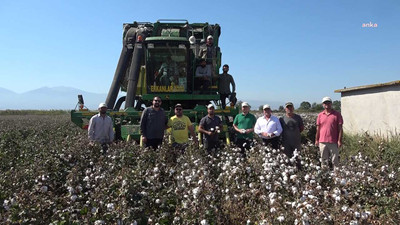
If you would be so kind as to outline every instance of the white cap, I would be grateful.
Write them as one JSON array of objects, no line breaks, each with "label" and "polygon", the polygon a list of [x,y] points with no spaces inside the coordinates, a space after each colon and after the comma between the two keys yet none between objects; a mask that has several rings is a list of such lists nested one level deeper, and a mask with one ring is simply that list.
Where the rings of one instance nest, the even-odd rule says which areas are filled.
[{"label": "white cap", "polygon": [[242,107],[252,107],[247,103],[249,102],[243,102],[242,105]]},{"label": "white cap", "polygon": [[101,108],[106,107],[107,109],[107,105],[104,103],[100,103],[98,108],[100,109]]},{"label": "white cap", "polygon": [[210,109],[211,107],[215,108],[213,104],[210,104],[206,106],[208,107],[206,108]]},{"label": "white cap", "polygon": [[190,44],[195,44],[196,43],[196,39],[195,36],[190,36],[189,40]]},{"label": "white cap", "polygon": [[268,108],[269,110],[270,108],[271,107],[267,104],[266,103],[263,107],[263,110]]},{"label": "white cap", "polygon": [[322,103],[327,102],[327,101],[332,102],[331,98],[329,97],[325,97],[322,99]]},{"label": "white cap", "polygon": [[213,39],[213,37],[214,36],[210,35],[207,37],[207,41],[209,39]]}]

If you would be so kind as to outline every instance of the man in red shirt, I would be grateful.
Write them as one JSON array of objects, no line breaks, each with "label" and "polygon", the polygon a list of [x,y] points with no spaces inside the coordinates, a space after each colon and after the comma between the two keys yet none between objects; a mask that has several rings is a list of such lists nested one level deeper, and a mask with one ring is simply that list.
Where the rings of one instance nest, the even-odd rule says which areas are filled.
[{"label": "man in red shirt", "polygon": [[342,115],[338,112],[332,109],[332,101],[330,97],[324,97],[321,101],[325,110],[318,114],[317,121],[316,126],[317,124],[316,134],[315,145],[319,147],[323,166],[325,166],[329,159],[330,154],[332,158],[332,162],[333,166],[337,167],[339,163],[339,149],[342,145],[343,128],[342,130],[343,120]]}]

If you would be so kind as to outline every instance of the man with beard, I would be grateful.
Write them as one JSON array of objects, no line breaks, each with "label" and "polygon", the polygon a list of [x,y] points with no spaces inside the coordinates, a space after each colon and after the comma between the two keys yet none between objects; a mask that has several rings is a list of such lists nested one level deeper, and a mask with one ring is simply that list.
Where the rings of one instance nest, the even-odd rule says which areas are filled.
[{"label": "man with beard", "polygon": [[188,142],[188,132],[189,130],[193,138],[193,140],[196,144],[198,143],[196,135],[194,131],[194,128],[190,120],[187,116],[183,115],[183,109],[181,104],[176,104],[175,107],[175,116],[171,117],[168,121],[167,127],[172,129],[171,130],[172,142],[172,147],[180,149],[184,149]]},{"label": "man with beard", "polygon": [[114,139],[113,123],[111,118],[107,115],[106,116],[107,108],[107,107],[105,103],[100,103],[98,108],[99,112],[99,113],[95,115],[90,119],[88,129],[88,135],[89,139],[93,144],[93,142],[97,142],[101,144],[105,152],[108,148],[108,145],[112,143]]},{"label": "man with beard", "polygon": [[292,102],[287,102],[285,105],[285,115],[280,118],[280,122],[283,129],[282,136],[282,144],[284,148],[284,153],[290,158],[292,158],[293,154],[293,153],[297,148],[297,152],[301,150],[301,133],[304,129],[304,124],[302,119],[299,115],[294,113],[294,107]]},{"label": "man with beard", "polygon": [[282,132],[282,127],[279,120],[276,116],[272,115],[271,107],[267,104],[263,106],[263,110],[264,116],[261,117],[257,119],[257,121],[255,125],[255,133],[259,135],[262,139],[264,143],[264,145],[270,145],[274,149],[279,149],[279,137]]},{"label": "man with beard", "polygon": [[152,106],[145,109],[142,113],[140,127],[142,136],[142,140],[146,147],[151,147],[157,149],[161,145],[163,138],[167,122],[167,118],[165,112],[161,107],[161,98],[157,96],[153,98]]},{"label": "man with beard", "polygon": [[215,116],[214,109],[215,111],[214,105],[210,104],[207,107],[208,115],[202,118],[199,124],[199,132],[203,133],[204,135],[204,143],[203,143],[209,154],[211,154],[213,150],[219,148],[219,137],[220,128],[222,128],[222,123],[221,119],[217,116]]},{"label": "man with beard", "polygon": [[332,163],[334,167],[337,167],[339,163],[339,149],[342,145],[342,139],[343,131],[342,127],[343,123],[343,119],[340,112],[336,111],[332,108],[332,101],[330,97],[324,97],[321,101],[325,110],[318,114],[316,125],[317,126],[316,133],[315,145],[319,147],[322,160],[322,165],[325,166],[329,160],[330,154],[332,157]]},{"label": "man with beard", "polygon": [[[235,96],[235,83],[233,78],[232,75],[228,74],[229,69],[229,65],[225,64],[223,67],[223,73],[219,75],[218,81],[219,91],[222,107],[224,109],[225,109],[226,103],[226,98],[230,96],[231,102],[234,104],[236,104],[235,97],[232,96]],[[231,92],[230,85],[232,85],[232,90]]]},{"label": "man with beard", "polygon": [[201,59],[201,63],[200,64],[196,69],[195,77],[196,81],[196,89],[200,89],[202,93],[208,90],[211,83],[211,68],[206,66],[206,61],[205,59]]}]

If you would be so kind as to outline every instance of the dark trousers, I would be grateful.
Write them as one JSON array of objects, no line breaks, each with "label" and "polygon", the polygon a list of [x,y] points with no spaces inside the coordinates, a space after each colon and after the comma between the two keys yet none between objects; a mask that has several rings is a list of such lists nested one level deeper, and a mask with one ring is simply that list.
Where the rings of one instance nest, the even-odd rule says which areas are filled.
[{"label": "dark trousers", "polygon": [[[301,150],[301,146],[300,144],[296,147],[283,143],[282,145],[284,148],[283,152],[288,158],[292,158],[294,154],[293,154],[295,149],[297,149],[298,152],[302,151]],[[299,159],[297,156],[296,161],[295,163],[297,167],[300,171],[302,169],[301,162],[300,158]]]},{"label": "dark trousers", "polygon": [[210,154],[216,153],[216,150],[220,148],[220,145],[219,140],[210,140],[204,139],[204,146],[206,149],[209,155]]},{"label": "dark trousers", "polygon": [[195,79],[196,83],[195,81],[195,86],[196,90],[200,90],[202,92],[200,93],[204,93],[208,91],[209,91],[210,86],[211,84],[210,80],[205,80],[201,78],[197,78]]},{"label": "dark trousers", "polygon": [[220,98],[223,110],[224,108],[225,110],[226,104],[226,98],[228,98],[230,94],[220,94]]},{"label": "dark trousers", "polygon": [[254,142],[250,139],[248,139],[238,138],[236,141],[236,146],[238,146],[241,150],[242,155],[245,157],[246,155],[246,150],[248,150],[252,147],[253,143]]},{"label": "dark trousers", "polygon": [[160,139],[147,139],[147,143],[146,141],[145,147],[152,147],[153,149],[157,149],[159,145],[160,146],[162,143],[162,138]]},{"label": "dark trousers", "polygon": [[184,153],[185,149],[188,147],[188,143],[178,143],[174,142],[173,144],[172,142],[172,148],[177,149],[175,150],[180,150],[181,153]]},{"label": "dark trousers", "polygon": [[106,154],[109,147],[110,146],[106,143],[102,143],[101,145],[102,149],[102,153],[105,154]]},{"label": "dark trousers", "polygon": [[264,145],[268,146],[268,145],[272,147],[274,149],[279,149],[279,137],[273,137],[275,138],[267,139],[263,139]]}]

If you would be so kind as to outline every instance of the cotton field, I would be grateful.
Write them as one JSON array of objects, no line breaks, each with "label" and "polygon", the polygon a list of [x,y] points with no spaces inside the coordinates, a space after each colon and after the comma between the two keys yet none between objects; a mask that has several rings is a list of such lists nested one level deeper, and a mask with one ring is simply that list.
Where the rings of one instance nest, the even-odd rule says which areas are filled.
[{"label": "cotton field", "polygon": [[[134,143],[118,143],[111,146],[107,153],[103,154],[100,146],[90,146],[85,131],[74,126],[67,115],[53,116],[0,116],[0,224],[227,224],[398,224],[400,220],[400,168],[365,157],[361,143],[358,153],[341,159],[341,167],[335,170],[321,168],[317,149],[309,141],[301,152],[296,152],[294,158],[288,158],[278,150],[273,150],[258,144],[248,152],[247,158],[242,158],[239,149],[227,146],[212,157],[196,146],[189,146],[185,153],[175,152],[165,144],[157,151],[141,148]],[[307,129],[311,129],[315,116],[304,115]],[[298,159],[301,163],[301,169],[295,165]]]}]

